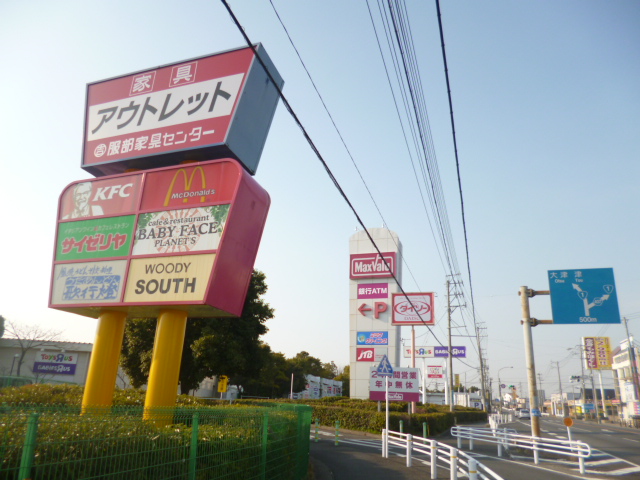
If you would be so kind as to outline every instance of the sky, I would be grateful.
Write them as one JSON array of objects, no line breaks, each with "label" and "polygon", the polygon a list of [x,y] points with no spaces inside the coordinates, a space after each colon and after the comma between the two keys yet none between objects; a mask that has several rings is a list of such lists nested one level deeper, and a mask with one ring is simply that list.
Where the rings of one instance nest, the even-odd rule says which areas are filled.
[{"label": "sky", "polygon": [[[518,288],[548,290],[547,270],[614,268],[620,314],[628,317],[630,334],[640,335],[640,270],[637,185],[640,174],[637,140],[640,123],[640,3],[630,0],[581,0],[524,2],[460,0],[442,3],[441,9],[454,113],[471,276],[469,280],[457,176],[435,2],[406,2],[436,158],[461,280],[467,293],[466,306],[454,310],[454,344],[467,345],[468,359],[454,362],[454,370],[471,384],[479,382],[473,318],[486,336],[482,342],[495,392],[498,382],[527,386]],[[0,314],[13,321],[59,331],[70,341],[93,342],[97,320],[47,308],[58,197],[70,182],[92,177],[80,168],[86,84],[246,45],[221,2],[195,0],[181,3],[154,0],[95,2],[73,1],[0,1],[0,92],[0,202],[4,227],[0,240]],[[401,238],[404,255],[404,291],[435,291],[437,325],[431,332],[417,327],[417,345],[446,343],[446,285],[447,275],[415,178],[382,58],[373,25],[382,32],[377,2],[330,0],[321,2],[230,0],[229,4],[252,42],[261,42],[284,80],[284,94],[366,226],[387,226]],[[271,195],[272,204],[255,266],[265,273],[269,290],[264,299],[276,310],[264,339],[272,349],[290,357],[301,351],[342,367],[349,363],[348,238],[361,228],[282,103],[277,109],[255,178]],[[606,325],[541,325],[532,330],[537,371],[547,394],[559,391],[558,375],[567,391],[570,375],[581,374],[576,347],[584,336],[609,336],[615,346],[625,337],[623,324]],[[531,315],[540,319],[552,318],[549,296],[531,298]],[[279,15],[323,100],[317,94],[275,12]],[[403,329],[402,338],[408,343],[411,332]]]}]

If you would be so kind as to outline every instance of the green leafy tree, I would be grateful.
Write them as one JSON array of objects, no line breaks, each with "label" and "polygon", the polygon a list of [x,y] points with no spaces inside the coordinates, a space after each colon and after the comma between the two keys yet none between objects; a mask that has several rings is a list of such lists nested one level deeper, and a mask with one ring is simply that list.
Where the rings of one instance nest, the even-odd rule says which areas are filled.
[{"label": "green leafy tree", "polygon": [[350,366],[346,365],[343,369],[341,373],[338,374],[334,379],[338,381],[342,381],[342,396],[346,397],[350,397]]},{"label": "green leafy tree", "polygon": [[[260,336],[267,332],[266,321],[274,317],[274,311],[261,297],[267,292],[267,287],[264,273],[254,269],[241,318],[188,318],[179,377],[181,393],[187,393],[198,386],[205,377],[226,375],[231,378],[242,375],[246,377],[257,376],[260,371],[264,357],[261,347]],[[121,358],[122,367],[129,377],[134,387],[138,387],[147,383],[151,362],[156,323],[156,319],[135,319],[127,322]]]},{"label": "green leafy tree", "polygon": [[[281,353],[272,351],[268,345],[263,343],[259,355],[259,360],[262,366],[257,376],[238,376],[234,377],[233,382],[241,387],[243,396],[252,396],[274,398],[280,398],[288,395],[291,387],[291,366],[288,359]],[[303,377],[299,377],[296,382],[296,378],[294,375],[294,389],[298,388],[303,391],[305,385],[305,381]]]}]

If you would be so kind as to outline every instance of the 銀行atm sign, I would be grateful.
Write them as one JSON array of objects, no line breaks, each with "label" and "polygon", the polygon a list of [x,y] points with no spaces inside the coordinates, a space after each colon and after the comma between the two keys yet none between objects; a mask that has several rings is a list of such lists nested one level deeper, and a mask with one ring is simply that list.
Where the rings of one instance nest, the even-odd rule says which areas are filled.
[{"label": "\u9280\u884catm sign", "polygon": [[237,316],[241,314],[270,202],[269,196],[235,160],[224,159],[76,182],[67,187],[60,198],[49,307],[97,318],[104,307],[138,316],[156,317],[161,307],[178,306],[192,317]]}]

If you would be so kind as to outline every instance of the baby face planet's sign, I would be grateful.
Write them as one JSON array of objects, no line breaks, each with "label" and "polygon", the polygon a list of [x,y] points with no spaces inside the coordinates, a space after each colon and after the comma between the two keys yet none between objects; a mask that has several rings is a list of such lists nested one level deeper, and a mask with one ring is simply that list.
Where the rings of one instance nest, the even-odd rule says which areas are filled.
[{"label": "baby face planet's sign", "polygon": [[279,97],[278,91],[284,83],[262,46],[258,44],[253,48],[247,47],[198,58],[89,84],[87,88],[87,97],[82,168],[97,176],[122,173],[131,168],[153,169],[178,164],[183,160],[232,157],[238,159],[251,174],[255,173]]},{"label": "baby face planet's sign", "polygon": [[60,198],[55,252],[51,286],[50,307],[98,318],[103,307],[124,311],[133,316],[157,316],[161,307],[174,306],[187,311],[189,316],[213,317],[220,316],[237,316],[241,313],[270,202],[268,195],[234,159],[224,159],[102,178],[74,183],[65,189]]}]

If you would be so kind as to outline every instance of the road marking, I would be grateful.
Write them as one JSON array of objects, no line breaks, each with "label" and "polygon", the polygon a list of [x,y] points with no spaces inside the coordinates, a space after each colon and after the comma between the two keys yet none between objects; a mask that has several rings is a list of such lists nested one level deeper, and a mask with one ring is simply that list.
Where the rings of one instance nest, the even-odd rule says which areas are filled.
[{"label": "road marking", "polygon": [[640,440],[631,439],[627,438],[622,438],[625,440],[633,442],[640,443]]}]

